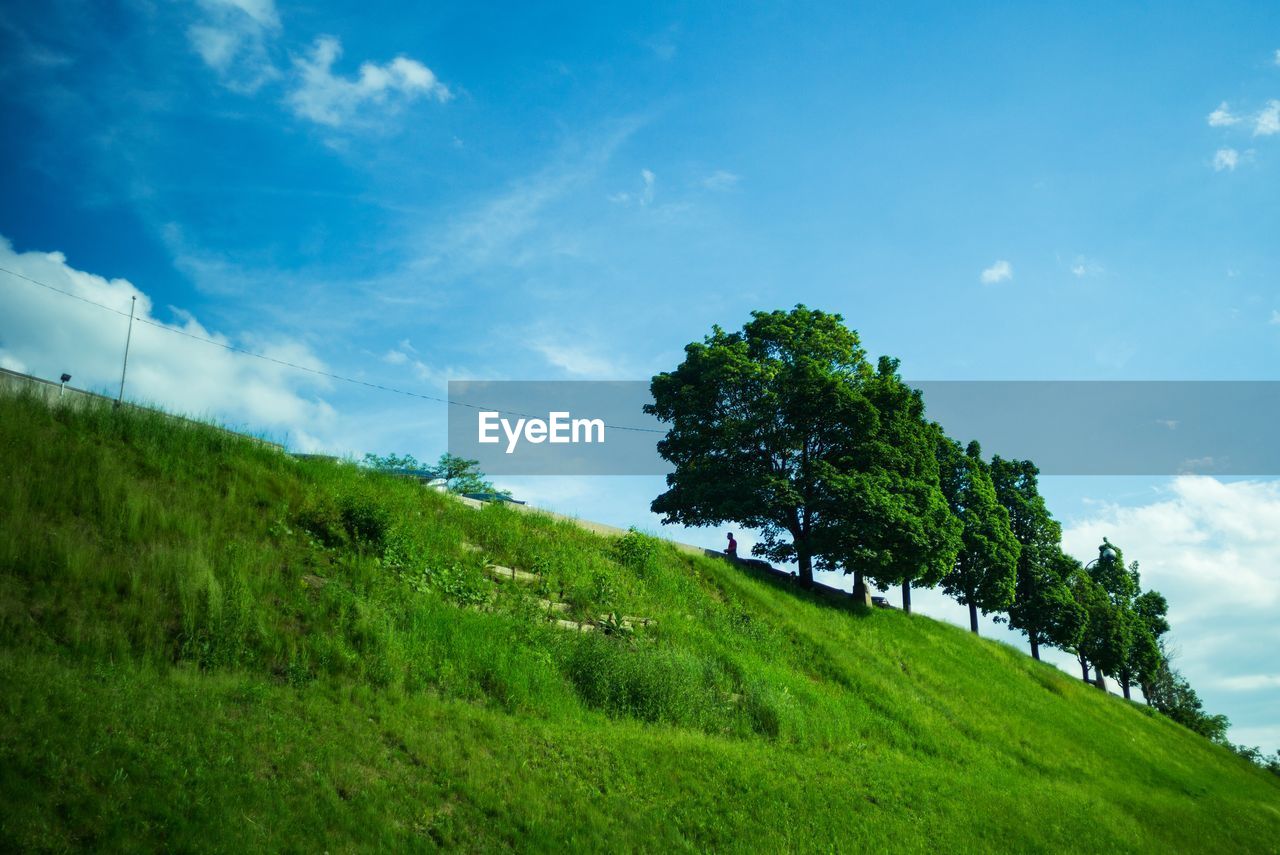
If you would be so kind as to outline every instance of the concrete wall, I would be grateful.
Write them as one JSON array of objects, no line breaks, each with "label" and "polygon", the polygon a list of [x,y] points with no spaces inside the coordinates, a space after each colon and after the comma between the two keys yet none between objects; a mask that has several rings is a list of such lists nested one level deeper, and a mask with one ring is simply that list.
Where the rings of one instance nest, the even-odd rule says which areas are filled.
[{"label": "concrete wall", "polygon": [[[32,394],[55,406],[81,407],[94,405],[107,406],[114,404],[114,398],[69,386],[62,387],[59,383],[6,369],[0,367],[0,394]],[[251,435],[230,430],[221,426],[195,420],[158,410],[124,402],[122,406],[134,409],[157,412],[179,423],[190,425],[199,425],[243,438],[283,452],[283,446]]]}]

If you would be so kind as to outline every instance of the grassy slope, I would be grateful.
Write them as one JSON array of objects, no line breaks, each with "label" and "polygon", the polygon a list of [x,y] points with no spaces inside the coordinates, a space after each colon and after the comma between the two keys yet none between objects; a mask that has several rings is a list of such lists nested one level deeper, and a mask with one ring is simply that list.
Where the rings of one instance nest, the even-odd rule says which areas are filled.
[{"label": "grassy slope", "polygon": [[[625,548],[571,525],[497,508],[474,511],[415,485],[324,463],[302,463],[236,439],[146,414],[49,409],[28,399],[0,400],[0,848],[354,849],[451,845],[466,849],[588,847],[999,850],[1280,851],[1280,786],[1274,777],[1140,707],[1100,693],[1018,651],[923,617],[833,609],[712,559],[692,558],[644,538]],[[610,610],[656,618],[658,624],[625,639],[561,632],[539,621],[531,590],[491,584],[480,570],[486,559],[541,573],[543,594],[571,603],[581,617]]]}]

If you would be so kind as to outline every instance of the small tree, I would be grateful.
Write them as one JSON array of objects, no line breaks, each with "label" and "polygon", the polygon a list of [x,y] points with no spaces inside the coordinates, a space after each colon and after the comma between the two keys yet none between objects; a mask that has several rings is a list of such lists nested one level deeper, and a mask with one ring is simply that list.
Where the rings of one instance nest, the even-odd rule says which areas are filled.
[{"label": "small tree", "polygon": [[479,461],[462,458],[448,453],[442,454],[435,466],[420,463],[412,454],[401,456],[393,454],[383,456],[367,453],[363,461],[365,466],[385,472],[412,475],[423,478],[444,480],[447,491],[454,493],[490,493],[502,496],[510,496],[509,491],[499,491],[478,468]]},{"label": "small tree", "polygon": [[991,477],[998,501],[1008,511],[1010,528],[1020,546],[1017,567],[1014,603],[1009,607],[1006,619],[1010,626],[1021,631],[1027,636],[1033,658],[1040,659],[1040,645],[1046,644],[1070,651],[1078,646],[1085,616],[1068,581],[1081,565],[1061,550],[1061,526],[1052,518],[1042,497],[1038,492],[1038,468],[1029,460],[1005,460],[996,455],[990,465]]},{"label": "small tree", "polygon": [[[1147,591],[1135,597],[1129,611],[1131,623],[1130,646],[1118,676],[1125,697],[1130,698],[1130,687],[1135,684],[1146,687],[1157,672],[1161,663],[1160,639],[1170,628],[1167,618],[1168,603],[1158,591]],[[1134,567],[1136,574],[1136,561]]]},{"label": "small tree", "polygon": [[980,447],[975,440],[963,451],[958,443],[938,433],[938,454],[941,488],[952,512],[962,523],[961,547],[954,565],[942,581],[943,591],[968,607],[972,633],[978,633],[978,612],[1006,611],[1014,601],[1020,545],[1010,529],[1008,511],[998,502],[988,466],[982,460]]},{"label": "small tree", "polygon": [[1095,670],[1095,681],[1101,688],[1105,688],[1104,675],[1116,675],[1130,646],[1130,627],[1122,612],[1113,604],[1105,589],[1086,570],[1074,574],[1068,581],[1076,602],[1083,608],[1084,616],[1082,631],[1073,651],[1081,666],[1083,679],[1089,683],[1090,667]]},{"label": "small tree", "polygon": [[1151,682],[1144,686],[1144,693],[1150,705],[1173,720],[1216,742],[1227,745],[1226,734],[1230,724],[1226,716],[1209,714],[1204,711],[1202,703],[1197,694],[1186,679],[1172,666],[1168,652],[1161,643],[1159,665],[1151,677]]}]

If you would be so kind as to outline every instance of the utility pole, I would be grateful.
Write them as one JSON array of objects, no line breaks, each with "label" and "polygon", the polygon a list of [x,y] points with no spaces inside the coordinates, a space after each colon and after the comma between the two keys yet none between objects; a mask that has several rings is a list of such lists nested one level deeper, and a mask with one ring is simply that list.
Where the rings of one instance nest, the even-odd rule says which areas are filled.
[{"label": "utility pole", "polygon": [[122,371],[119,394],[116,403],[116,407],[119,407],[122,401],[125,384],[125,380],[127,369],[127,363],[131,339],[132,329],[136,307],[136,295],[131,298],[131,309],[127,336],[122,367]]}]

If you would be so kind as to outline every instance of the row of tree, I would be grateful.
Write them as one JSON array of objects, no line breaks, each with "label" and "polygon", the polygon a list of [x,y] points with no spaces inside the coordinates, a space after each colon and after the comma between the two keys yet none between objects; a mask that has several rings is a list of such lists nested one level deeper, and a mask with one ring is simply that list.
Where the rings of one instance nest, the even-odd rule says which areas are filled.
[{"label": "row of tree", "polygon": [[1036,659],[1042,646],[1058,647],[1077,656],[1085,679],[1112,676],[1128,698],[1132,685],[1152,689],[1166,662],[1159,639],[1168,630],[1166,601],[1157,591],[1142,591],[1137,562],[1126,566],[1120,549],[1104,541],[1097,559],[1085,565],[1064,553],[1059,526],[1038,491],[1038,470],[1031,461],[984,459],[977,441],[963,446],[926,418],[923,397],[900,378],[897,359],[882,356],[873,367],[858,337],[839,316],[798,306],[791,311],[755,312],[741,331],[727,332],[717,326],[703,341],[689,344],[679,368],[652,378],[653,403],[645,409],[670,425],[658,451],[675,466],[664,491],[651,506],[665,521],[696,526],[736,523],[761,533],[753,552],[774,561],[795,561],[801,584],[812,585],[814,569],[852,573],[856,596],[869,586],[901,586],[903,608],[910,612],[912,588],[938,586],[969,609],[971,629],[978,632],[978,613],[991,614],[1025,634]]}]

